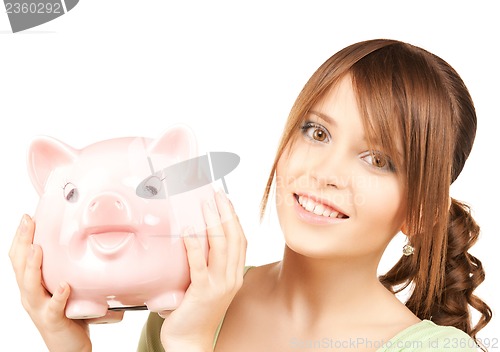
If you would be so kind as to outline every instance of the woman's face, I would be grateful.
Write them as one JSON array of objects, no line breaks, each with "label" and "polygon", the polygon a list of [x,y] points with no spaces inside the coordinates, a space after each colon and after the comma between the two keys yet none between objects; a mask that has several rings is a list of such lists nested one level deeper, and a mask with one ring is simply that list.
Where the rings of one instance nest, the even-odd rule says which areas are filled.
[{"label": "woman's face", "polygon": [[276,177],[278,214],[288,247],[300,254],[316,258],[355,257],[374,258],[378,261],[389,241],[400,230],[404,220],[405,210],[403,199],[403,186],[392,165],[390,156],[375,148],[370,151],[364,135],[363,125],[352,86],[350,76],[346,76],[321,99],[305,117],[294,143],[285,150],[278,163]]}]

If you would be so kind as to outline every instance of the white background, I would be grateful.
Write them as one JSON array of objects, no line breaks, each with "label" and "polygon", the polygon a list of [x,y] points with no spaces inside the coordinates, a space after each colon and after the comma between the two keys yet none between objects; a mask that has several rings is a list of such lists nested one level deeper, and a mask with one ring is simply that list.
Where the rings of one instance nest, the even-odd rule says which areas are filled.
[{"label": "white background", "polygon": [[[53,136],[79,148],[98,140],[123,136],[157,136],[170,125],[179,122],[187,123],[195,130],[203,150],[235,152],[241,156],[241,165],[226,178],[231,198],[238,212],[249,241],[247,264],[257,265],[277,260],[281,257],[283,242],[274,210],[259,226],[259,204],[283,124],[293,102],[306,80],[320,64],[336,51],[353,42],[379,37],[399,39],[425,48],[447,60],[462,76],[475,100],[479,121],[476,143],[465,169],[452,188],[452,195],[473,205],[475,217],[482,227],[482,236],[472,252],[483,261],[488,278],[477,292],[496,312],[500,307],[498,280],[498,206],[497,163],[499,77],[498,64],[499,25],[493,2],[449,1],[354,1],[251,1],[246,2],[214,1],[81,1],[73,10],[56,20],[24,32],[11,34],[7,16],[0,5],[0,147],[1,158],[0,269],[3,307],[0,311],[0,340],[6,349],[18,351],[45,351],[43,343],[20,303],[18,291],[7,254],[13,234],[23,213],[33,214],[38,198],[28,178],[25,163],[26,150],[32,137],[41,134]],[[134,351],[146,312],[128,312],[123,323],[92,327],[94,351]],[[401,241],[400,237],[389,248],[381,266],[383,271],[400,255]],[[495,319],[478,335],[484,339],[499,338],[499,322]]]}]

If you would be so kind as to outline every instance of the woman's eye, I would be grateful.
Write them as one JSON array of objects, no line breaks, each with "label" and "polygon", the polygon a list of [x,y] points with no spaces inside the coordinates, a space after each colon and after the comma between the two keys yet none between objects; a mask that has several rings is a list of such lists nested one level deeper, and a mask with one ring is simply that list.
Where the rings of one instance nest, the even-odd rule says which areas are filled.
[{"label": "woman's eye", "polygon": [[395,171],[394,165],[393,164],[389,157],[382,153],[383,152],[375,151],[370,151],[365,154],[362,158],[363,160],[375,168],[387,171]]},{"label": "woman's eye", "polygon": [[319,142],[328,143],[330,140],[330,135],[327,129],[323,126],[322,125],[311,122],[307,122],[301,127],[303,135],[312,140]]}]

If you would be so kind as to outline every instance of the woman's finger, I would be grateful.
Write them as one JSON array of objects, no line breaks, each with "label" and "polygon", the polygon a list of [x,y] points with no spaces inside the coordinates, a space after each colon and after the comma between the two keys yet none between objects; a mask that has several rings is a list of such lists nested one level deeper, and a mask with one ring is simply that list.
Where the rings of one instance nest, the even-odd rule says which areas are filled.
[{"label": "woman's finger", "polygon": [[30,251],[29,251],[22,285],[24,294],[24,299],[27,301],[31,308],[37,308],[43,305],[45,301],[49,296],[46,290],[41,284],[42,278],[41,273],[42,253],[41,248],[37,245],[30,245]]},{"label": "woman's finger", "polygon": [[221,215],[222,224],[226,238],[228,250],[227,251],[227,257],[226,280],[234,280],[241,271],[240,265],[241,261],[244,235],[237,216],[232,205],[227,197],[224,193],[219,192],[216,197],[219,211]]},{"label": "woman's finger", "polygon": [[219,212],[213,199],[204,204],[203,209],[203,213],[207,229],[207,234],[209,247],[208,262],[209,270],[213,273],[218,273],[222,274],[225,273],[227,258],[227,243],[221,222]]},{"label": "woman's finger", "polygon": [[47,324],[55,324],[59,322],[64,320],[65,316],[65,309],[68,298],[70,294],[70,288],[67,283],[61,282],[59,286],[55,291],[50,299],[48,304],[47,319]]},{"label": "woman's finger", "polygon": [[241,238],[239,251],[239,255],[237,267],[237,274],[240,279],[240,287],[243,282],[245,263],[246,265],[247,238],[246,240],[246,238],[243,229],[241,229],[240,238]]},{"label": "woman's finger", "polygon": [[24,215],[21,220],[13,240],[9,253],[10,260],[15,273],[17,282],[19,287],[22,287],[23,278],[28,254],[31,250],[31,246],[33,239],[34,228],[34,224],[31,219],[28,215]]},{"label": "woman's finger", "polygon": [[28,243],[31,243],[33,238],[30,235],[30,225],[33,225],[31,220],[28,215],[23,215],[17,229],[10,248],[9,255],[13,255],[16,251],[18,246]]},{"label": "woman's finger", "polygon": [[206,281],[207,275],[207,266],[205,258],[205,253],[203,248],[198,237],[194,232],[194,229],[188,227],[181,235],[183,239],[186,250],[190,273],[191,281],[193,283],[201,283]]}]

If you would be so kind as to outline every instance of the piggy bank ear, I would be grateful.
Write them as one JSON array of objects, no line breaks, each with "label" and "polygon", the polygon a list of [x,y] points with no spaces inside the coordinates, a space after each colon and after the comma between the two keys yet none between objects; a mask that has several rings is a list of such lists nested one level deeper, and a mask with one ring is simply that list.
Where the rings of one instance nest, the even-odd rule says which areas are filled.
[{"label": "piggy bank ear", "polygon": [[42,136],[34,139],[29,147],[28,156],[28,171],[32,182],[35,188],[40,195],[44,192],[47,182],[51,174],[56,168],[65,164],[72,163],[76,157],[77,151],[69,146],[53,138]]},{"label": "piggy bank ear", "polygon": [[149,154],[160,154],[167,155],[179,162],[197,156],[197,145],[195,136],[191,129],[185,125],[179,124],[170,128],[158,138],[156,139],[149,145],[148,150]]}]

